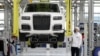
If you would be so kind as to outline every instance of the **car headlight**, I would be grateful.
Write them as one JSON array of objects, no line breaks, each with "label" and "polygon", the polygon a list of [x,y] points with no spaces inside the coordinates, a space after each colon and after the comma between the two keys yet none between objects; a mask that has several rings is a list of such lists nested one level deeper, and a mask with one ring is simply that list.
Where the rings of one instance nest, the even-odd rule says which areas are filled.
[{"label": "car headlight", "polygon": [[60,16],[56,16],[52,18],[55,20],[61,20],[63,18]]},{"label": "car headlight", "polygon": [[22,26],[22,30],[30,30],[30,28],[31,30],[30,25],[27,25],[23,24]]},{"label": "car headlight", "polygon": [[62,29],[62,25],[54,25],[53,28],[53,30],[61,30]]},{"label": "car headlight", "polygon": [[30,20],[30,17],[28,16],[22,16],[22,20]]}]

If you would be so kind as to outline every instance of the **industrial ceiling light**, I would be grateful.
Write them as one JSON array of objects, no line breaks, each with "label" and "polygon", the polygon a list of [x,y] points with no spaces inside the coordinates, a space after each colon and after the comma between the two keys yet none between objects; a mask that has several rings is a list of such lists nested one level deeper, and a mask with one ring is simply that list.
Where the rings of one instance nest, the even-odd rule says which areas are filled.
[{"label": "industrial ceiling light", "polygon": [[0,9],[4,9],[4,4],[0,3]]},{"label": "industrial ceiling light", "polygon": [[0,7],[1,6],[4,4],[0,3]]}]

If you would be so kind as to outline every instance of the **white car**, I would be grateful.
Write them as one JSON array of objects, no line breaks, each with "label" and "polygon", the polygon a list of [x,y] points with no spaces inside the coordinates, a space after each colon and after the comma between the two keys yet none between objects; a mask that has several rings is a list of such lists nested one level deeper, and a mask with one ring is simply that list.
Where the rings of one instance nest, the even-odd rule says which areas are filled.
[{"label": "white car", "polygon": [[31,46],[35,47],[37,43],[49,43],[53,44],[54,47],[57,47],[57,42],[62,42],[64,41],[65,25],[65,18],[62,7],[57,3],[52,3],[46,2],[48,3],[44,2],[46,3],[37,3],[27,4],[24,8],[23,13],[21,13],[20,21],[19,25],[20,29],[19,28],[20,32],[20,41],[26,41],[28,38],[29,36],[31,39]]}]

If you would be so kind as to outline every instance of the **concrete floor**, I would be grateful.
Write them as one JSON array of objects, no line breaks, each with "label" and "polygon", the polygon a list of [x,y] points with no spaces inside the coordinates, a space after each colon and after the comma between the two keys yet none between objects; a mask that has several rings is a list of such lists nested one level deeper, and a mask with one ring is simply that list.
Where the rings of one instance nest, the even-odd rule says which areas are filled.
[{"label": "concrete floor", "polygon": [[36,49],[30,48],[26,48],[28,49],[24,48],[23,53],[22,51],[19,55],[18,53],[18,56],[71,56],[70,51],[70,49],[66,48],[58,48],[56,49],[52,48],[48,49],[44,48],[34,48]]},{"label": "concrete floor", "polygon": [[71,56],[70,46],[69,42],[65,39],[66,44],[67,43],[65,48],[60,48],[54,49],[56,48],[49,48],[51,47],[48,48],[49,45],[47,45],[47,48],[30,48],[24,47],[22,52],[17,55],[18,56]]}]

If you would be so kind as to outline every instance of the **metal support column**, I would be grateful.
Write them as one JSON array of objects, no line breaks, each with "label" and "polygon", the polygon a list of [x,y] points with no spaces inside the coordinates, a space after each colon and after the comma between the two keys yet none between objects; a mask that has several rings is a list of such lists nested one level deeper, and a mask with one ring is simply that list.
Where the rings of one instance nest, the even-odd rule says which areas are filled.
[{"label": "metal support column", "polygon": [[87,35],[88,33],[87,32],[88,28],[87,30],[87,22],[84,22],[84,38],[85,36],[84,41],[84,47],[83,56],[87,56],[87,50],[88,52],[87,47],[87,38],[88,40]]},{"label": "metal support column", "polygon": [[77,0],[75,0],[74,5],[74,27],[78,26],[77,25],[77,15],[78,17],[77,8]]},{"label": "metal support column", "polygon": [[[12,8],[11,10],[12,7],[10,3],[6,0],[4,0],[4,37],[5,39],[9,39],[10,41],[11,35],[11,27],[10,20],[12,19],[11,16],[12,16],[11,13]],[[6,51],[7,46],[5,46],[5,56],[7,52],[7,49]]]},{"label": "metal support column", "polygon": [[19,37],[19,6],[20,8],[19,4],[20,0],[13,0],[13,36]]},{"label": "metal support column", "polygon": [[5,6],[4,9],[4,37],[8,39],[9,37],[9,32],[8,34],[9,30],[8,27],[9,15],[8,16],[9,11],[8,6],[9,8],[8,3],[7,1],[4,1]]},{"label": "metal support column", "polygon": [[88,32],[89,36],[88,34],[89,38],[89,56],[92,56],[92,52],[94,47],[93,43],[94,45],[94,30],[93,32],[94,28],[94,27],[93,23],[94,25],[93,19],[93,15],[94,11],[93,13],[94,9],[93,2],[95,0],[88,0],[88,5],[89,3],[88,8],[88,27],[89,25],[88,30]]},{"label": "metal support column", "polygon": [[65,0],[66,2],[66,12],[67,10],[66,14],[67,18],[66,16],[66,31],[67,29],[66,34],[67,38],[68,37],[72,35],[72,0]]},{"label": "metal support column", "polygon": [[84,44],[83,47],[84,45],[83,50],[85,50],[81,52],[83,53],[82,56],[87,56],[87,33],[88,35],[87,30],[87,20],[86,22],[84,11],[85,13],[84,5],[85,7],[85,0],[80,0],[80,4],[79,9],[80,7],[79,14],[79,23],[83,23],[84,27],[84,31],[81,33],[84,33],[84,38],[85,36],[84,40]]},{"label": "metal support column", "polygon": [[85,2],[85,0],[80,0],[79,11],[79,24],[80,22],[83,23],[85,22],[85,18],[84,14],[85,10],[84,12],[85,9],[84,8]]}]

